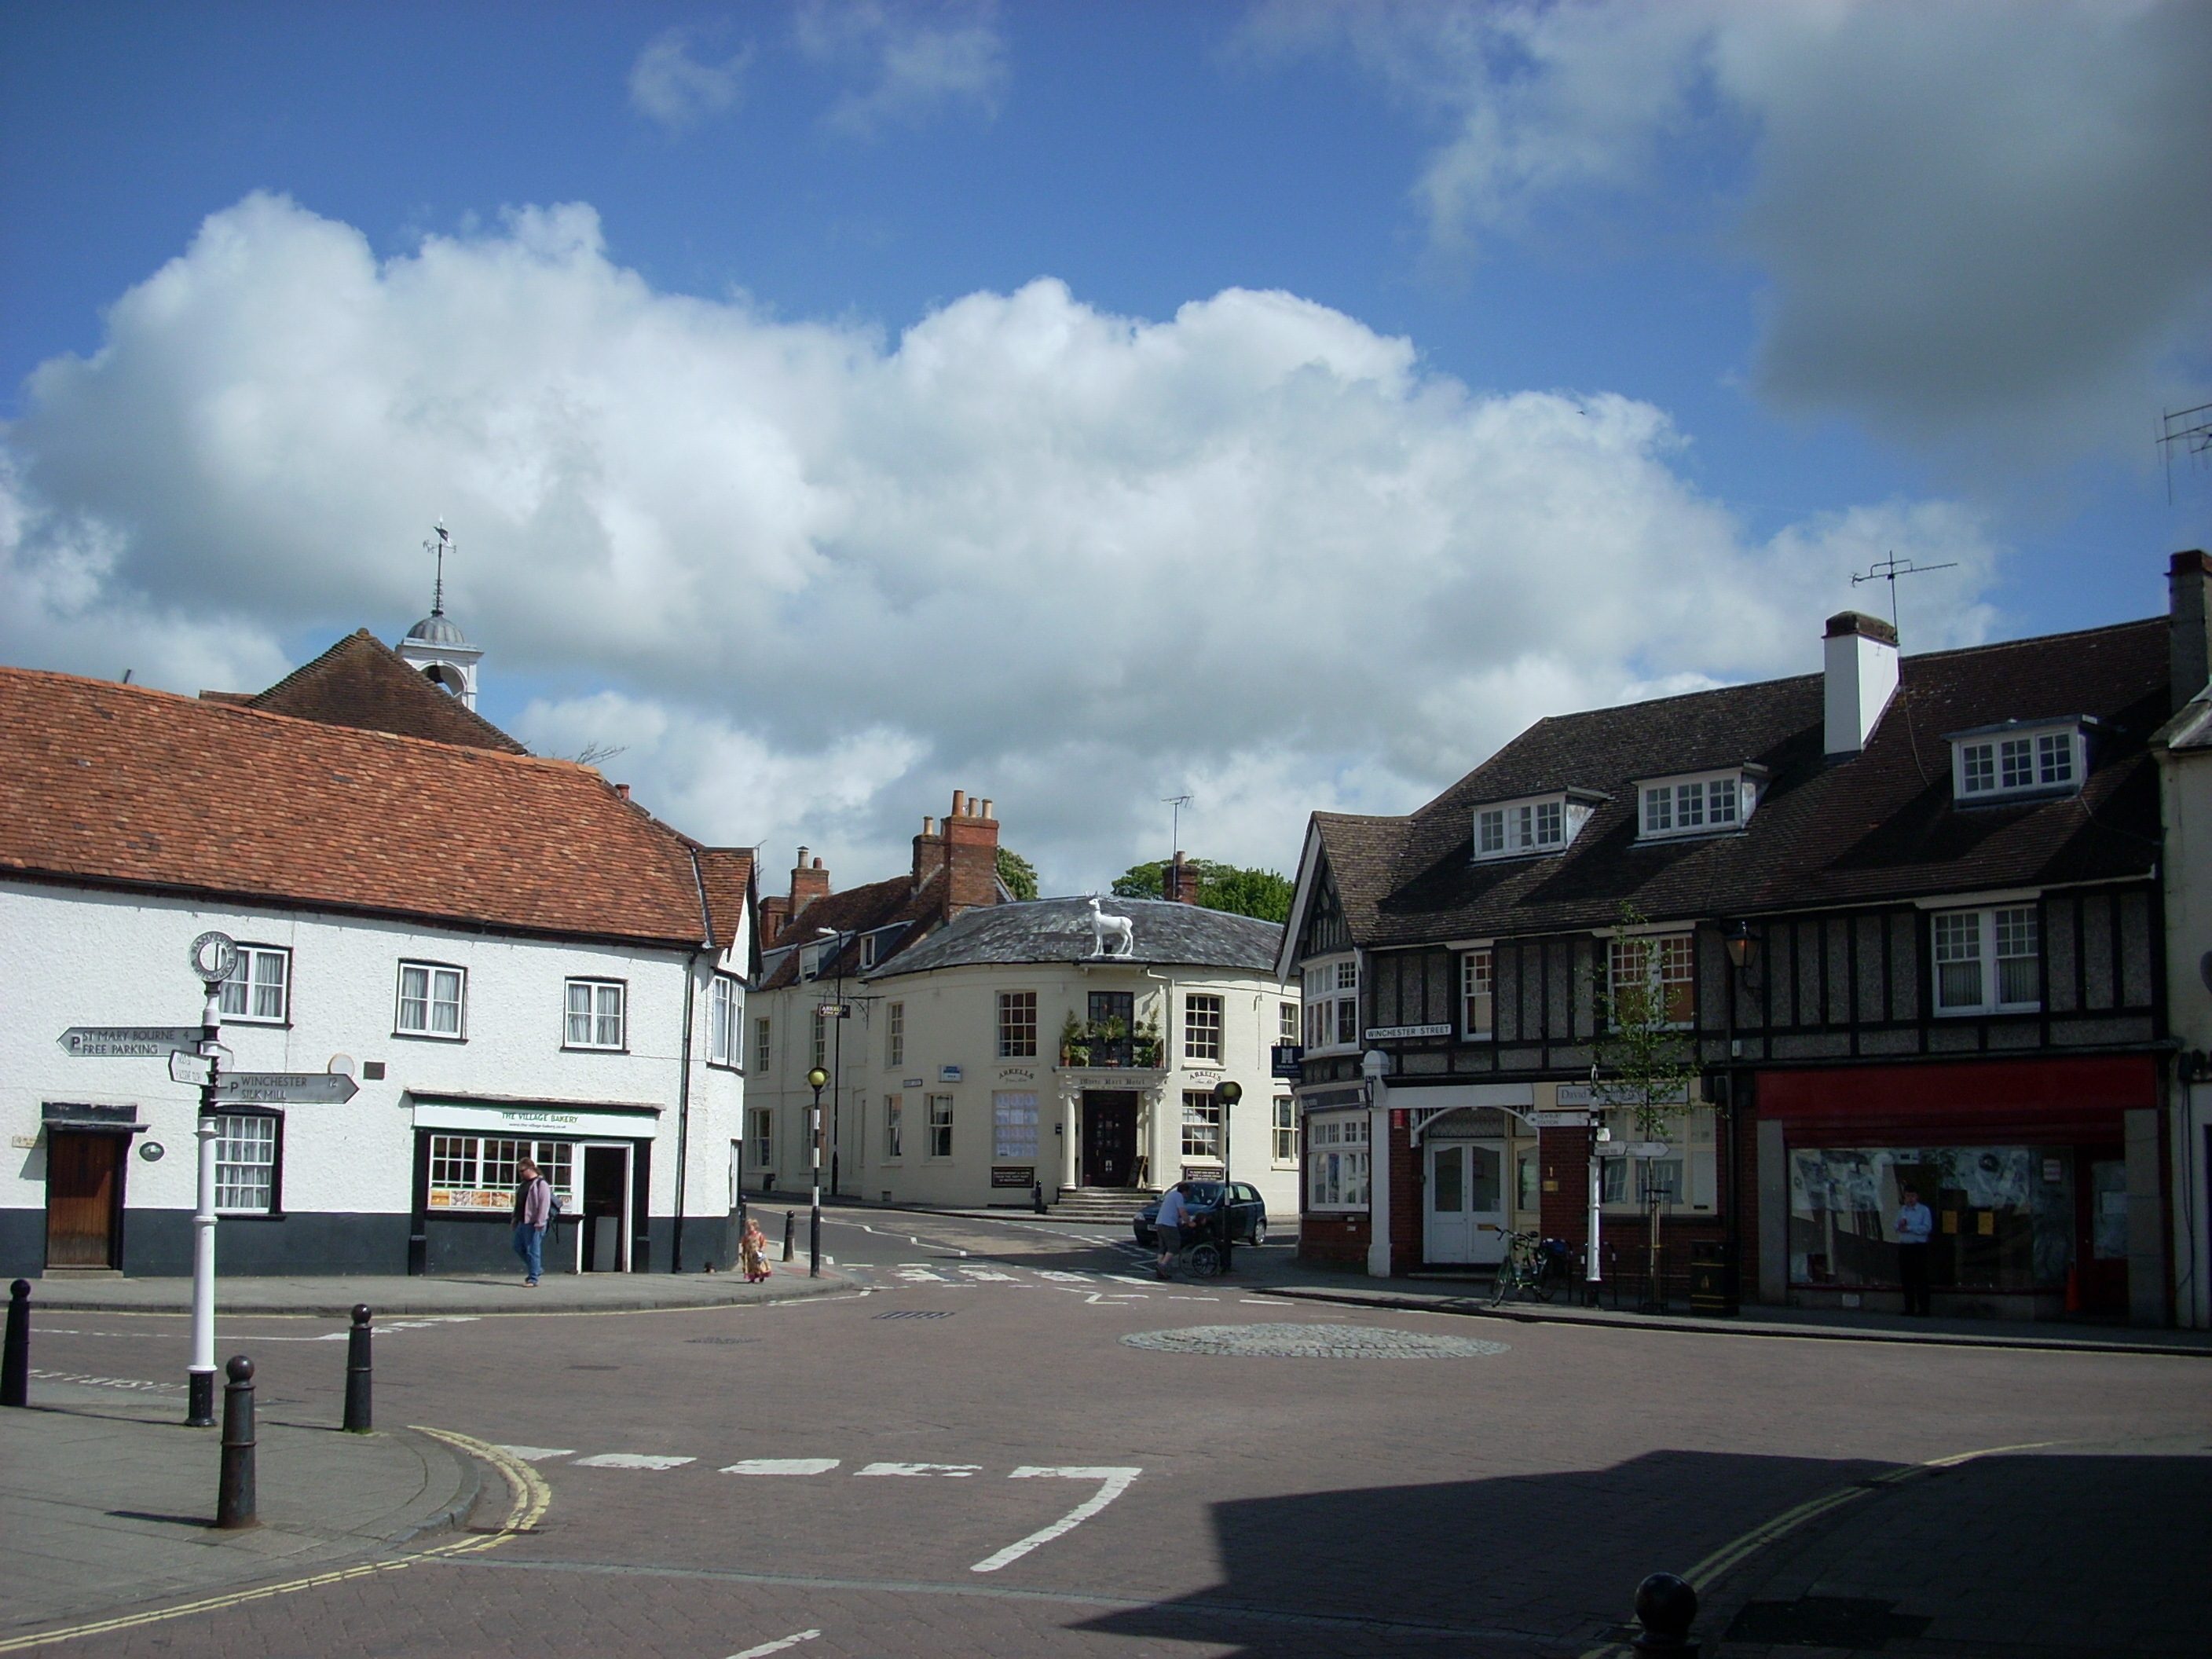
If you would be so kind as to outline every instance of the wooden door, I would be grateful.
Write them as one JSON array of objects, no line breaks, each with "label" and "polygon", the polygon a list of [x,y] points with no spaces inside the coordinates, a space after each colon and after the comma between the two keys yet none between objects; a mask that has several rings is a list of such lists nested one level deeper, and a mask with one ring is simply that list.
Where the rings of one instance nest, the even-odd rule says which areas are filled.
[{"label": "wooden door", "polygon": [[1087,1091],[1084,1097],[1083,1125],[1084,1167],[1080,1184],[1095,1187],[1125,1187],[1132,1184],[1136,1152],[1137,1098],[1133,1093]]},{"label": "wooden door", "polygon": [[47,1161],[47,1267],[116,1268],[124,1161],[130,1138],[120,1134],[49,1130]]}]

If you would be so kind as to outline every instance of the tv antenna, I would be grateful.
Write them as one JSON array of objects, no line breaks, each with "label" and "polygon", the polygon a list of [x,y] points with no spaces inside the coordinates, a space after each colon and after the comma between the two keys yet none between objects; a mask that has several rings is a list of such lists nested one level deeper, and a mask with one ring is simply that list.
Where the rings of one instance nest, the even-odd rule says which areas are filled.
[{"label": "tv antenna", "polygon": [[1899,576],[1929,573],[1942,569],[1957,568],[1956,561],[1923,566],[1908,558],[1900,560],[1892,552],[1882,560],[1873,563],[1867,573],[1852,574],[1851,580],[1854,586],[1866,581],[1886,580],[1889,586],[1893,632],[1902,633],[1899,628],[1896,583]]},{"label": "tv antenna", "polygon": [[2182,410],[2164,413],[2160,435],[2154,441],[2161,452],[2165,472],[2167,505],[2173,505],[2172,458],[2177,448],[2200,467],[2212,462],[2212,403]]},{"label": "tv antenna", "polygon": [[432,615],[442,616],[442,566],[444,556],[453,548],[449,532],[441,519],[434,524],[434,539],[426,540],[422,544],[425,550],[433,551],[436,561],[436,571]]},{"label": "tv antenna", "polygon": [[1171,805],[1171,854],[1180,851],[1179,830],[1179,811],[1192,802],[1194,797],[1187,793],[1169,798],[1163,798],[1162,803]]}]

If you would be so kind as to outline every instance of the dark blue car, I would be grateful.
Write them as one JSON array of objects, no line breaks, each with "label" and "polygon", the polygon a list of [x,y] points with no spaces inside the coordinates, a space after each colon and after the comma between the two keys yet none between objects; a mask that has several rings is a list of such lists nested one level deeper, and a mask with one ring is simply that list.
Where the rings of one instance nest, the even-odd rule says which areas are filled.
[{"label": "dark blue car", "polygon": [[[1266,1206],[1256,1188],[1245,1182],[1228,1182],[1233,1243],[1264,1244],[1267,1235]],[[1187,1198],[1192,1224],[1211,1218],[1221,1201],[1224,1184],[1217,1181],[1193,1181]],[[1133,1220],[1134,1242],[1146,1249],[1157,1249],[1155,1226],[1159,1201],[1156,1200],[1145,1206]]]}]

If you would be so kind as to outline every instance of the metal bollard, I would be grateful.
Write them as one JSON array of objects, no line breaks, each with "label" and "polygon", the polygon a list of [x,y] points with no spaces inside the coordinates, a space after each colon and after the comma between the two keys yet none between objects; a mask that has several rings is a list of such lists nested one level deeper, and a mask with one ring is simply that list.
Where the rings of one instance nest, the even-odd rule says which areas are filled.
[{"label": "metal bollard", "polygon": [[795,1226],[796,1216],[794,1211],[787,1211],[786,1215],[781,1260],[787,1263],[794,1260],[795,1248]]},{"label": "metal bollard", "polygon": [[14,1279],[5,1326],[4,1358],[0,1359],[0,1407],[27,1407],[29,1315],[29,1283],[23,1279]]},{"label": "metal bollard", "polygon": [[373,1432],[371,1329],[372,1310],[366,1304],[356,1304],[351,1310],[352,1327],[349,1334],[343,1431],[364,1434]]},{"label": "metal bollard", "polygon": [[1034,1183],[1032,1199],[1034,1212],[1041,1216],[1048,1213],[1048,1207],[1045,1201],[1041,1182]]},{"label": "metal bollard", "polygon": [[1698,1659],[1702,1646],[1687,1634],[1698,1613],[1698,1600],[1694,1588],[1677,1575],[1662,1572],[1650,1575],[1639,1585],[1635,1601],[1635,1614],[1644,1629],[1629,1644],[1637,1655],[1668,1656],[1669,1659]]},{"label": "metal bollard", "polygon": [[252,1362],[245,1355],[237,1355],[227,1363],[219,1487],[216,1525],[218,1528],[238,1529],[258,1525],[255,1465],[255,1431]]}]

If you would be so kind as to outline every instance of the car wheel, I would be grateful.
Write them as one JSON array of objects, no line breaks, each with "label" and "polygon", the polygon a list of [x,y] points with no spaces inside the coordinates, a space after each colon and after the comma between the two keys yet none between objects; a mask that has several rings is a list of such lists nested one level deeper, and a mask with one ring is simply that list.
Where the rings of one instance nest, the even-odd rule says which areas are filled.
[{"label": "car wheel", "polygon": [[1267,1235],[1267,1224],[1264,1218],[1255,1218],[1252,1225],[1249,1242],[1254,1246],[1265,1245]]}]

